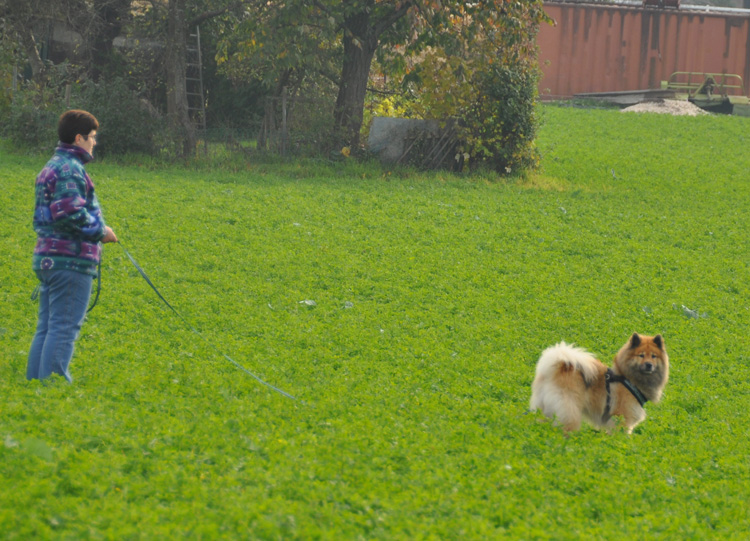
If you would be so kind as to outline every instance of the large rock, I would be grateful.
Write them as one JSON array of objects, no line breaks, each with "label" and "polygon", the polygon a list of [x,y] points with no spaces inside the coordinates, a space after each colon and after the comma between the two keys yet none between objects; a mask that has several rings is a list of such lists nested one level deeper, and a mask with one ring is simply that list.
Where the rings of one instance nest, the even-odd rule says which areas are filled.
[{"label": "large rock", "polygon": [[438,136],[440,132],[439,122],[435,120],[427,120],[381,117],[375,117],[372,121],[368,139],[369,150],[376,155],[383,163],[395,163],[402,157],[407,150],[408,143],[406,139],[411,139],[420,132],[427,132],[434,137]]}]

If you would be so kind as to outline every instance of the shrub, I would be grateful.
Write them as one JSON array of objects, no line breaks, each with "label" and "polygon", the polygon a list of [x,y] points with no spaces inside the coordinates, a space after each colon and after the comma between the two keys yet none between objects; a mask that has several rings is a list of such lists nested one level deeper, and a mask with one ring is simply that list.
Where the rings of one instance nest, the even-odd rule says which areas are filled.
[{"label": "shrub", "polygon": [[467,153],[474,157],[474,163],[485,163],[494,170],[503,173],[510,173],[517,169],[534,169],[538,164],[539,159],[534,142],[537,130],[536,97],[538,76],[534,65],[501,65],[497,64],[477,75],[477,90],[476,99],[465,112],[462,119],[462,126],[459,131]]},{"label": "shrub", "polygon": [[67,64],[48,64],[43,77],[40,81],[29,81],[22,83],[12,95],[7,122],[2,126],[2,134],[10,139],[14,145],[41,150],[48,150],[54,147],[57,140],[57,122],[60,115],[66,108],[66,88],[73,88],[71,83],[75,80],[74,70]]},{"label": "shrub", "polygon": [[40,107],[29,106],[19,107],[15,104],[11,109],[9,121],[5,128],[5,133],[13,143],[38,149],[50,148],[57,139],[56,128],[60,111],[59,107],[44,106]]},{"label": "shrub", "polygon": [[89,111],[96,116],[100,123],[97,154],[121,154],[136,152],[152,154],[156,152],[156,137],[161,128],[160,120],[138,96],[128,88],[124,80],[118,79],[111,82],[94,83],[89,80],[80,85],[71,85],[71,90],[67,98],[65,80],[52,77],[43,85],[28,83],[15,94],[8,121],[2,131],[14,144],[39,149],[49,149],[58,140],[56,131],[58,118],[65,110],[77,108]]},{"label": "shrub", "polygon": [[9,108],[9,114],[2,128],[2,134],[7,137],[16,145],[38,149],[46,149],[52,147],[57,140],[56,126],[59,116],[64,109],[64,102],[61,94],[45,85],[39,85],[32,83],[28,83],[15,92],[12,103]]},{"label": "shrub", "polygon": [[100,123],[97,151],[101,155],[112,154],[140,153],[153,154],[157,150],[155,142],[162,123],[157,114],[128,87],[124,80],[116,79],[110,82],[93,83],[89,81],[82,85],[75,100],[76,107],[90,111],[96,116]]},{"label": "shrub", "polygon": [[535,111],[536,90],[539,74],[535,38],[540,23],[546,19],[541,1],[503,3],[503,9],[498,16],[487,16],[487,10],[492,10],[493,2],[473,2],[466,5],[468,11],[452,16],[451,23],[442,27],[440,41],[426,51],[405,78],[405,82],[418,98],[415,109],[419,116],[446,121],[450,119],[457,121],[458,151],[455,158],[473,168],[484,163],[503,175],[533,167],[539,162],[534,147],[537,119]]}]

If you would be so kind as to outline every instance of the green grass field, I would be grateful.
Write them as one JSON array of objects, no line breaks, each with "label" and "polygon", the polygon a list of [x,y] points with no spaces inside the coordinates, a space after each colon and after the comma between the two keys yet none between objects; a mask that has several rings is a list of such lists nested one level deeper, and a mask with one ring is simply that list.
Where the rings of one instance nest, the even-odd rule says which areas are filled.
[{"label": "green grass field", "polygon": [[[545,106],[539,141],[543,170],[525,179],[499,180],[397,171],[350,163],[232,163],[161,168],[149,163],[92,163],[89,167],[109,224],[170,303],[222,352],[298,400],[272,392],[222,358],[163,305],[117,245],[105,246],[102,294],[83,329],[71,367],[75,381],[26,382],[24,365],[35,323],[31,214],[33,180],[47,158],[0,150],[3,173],[0,280],[0,539],[681,539],[745,539],[750,537],[750,273],[747,241],[750,218],[750,119],[725,117],[676,117]],[[647,404],[648,419],[630,436],[584,429],[568,438],[537,415],[526,415],[536,360],[543,349],[562,339],[586,347],[608,363],[632,331],[664,335],[673,369],[661,404]]]}]

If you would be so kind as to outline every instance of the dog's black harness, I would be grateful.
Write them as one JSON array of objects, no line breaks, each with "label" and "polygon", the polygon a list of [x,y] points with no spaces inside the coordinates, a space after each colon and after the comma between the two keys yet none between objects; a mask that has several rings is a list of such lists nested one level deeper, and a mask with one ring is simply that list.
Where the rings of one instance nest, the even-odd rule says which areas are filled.
[{"label": "dog's black harness", "polygon": [[612,369],[608,369],[605,378],[606,391],[607,393],[605,410],[602,416],[602,423],[604,424],[608,422],[611,417],[611,400],[610,383],[622,383],[636,399],[642,408],[648,400],[637,387],[630,382],[625,376],[618,375],[613,372]]}]

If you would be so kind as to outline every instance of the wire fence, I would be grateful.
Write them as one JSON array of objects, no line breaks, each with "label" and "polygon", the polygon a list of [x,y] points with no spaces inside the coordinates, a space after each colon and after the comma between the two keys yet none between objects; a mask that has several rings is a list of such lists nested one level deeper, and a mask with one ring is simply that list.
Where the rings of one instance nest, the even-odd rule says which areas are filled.
[{"label": "wire fence", "polygon": [[330,136],[332,132],[333,108],[331,102],[327,101],[291,96],[289,96],[285,88],[280,97],[266,97],[265,102],[264,113],[257,139],[257,149],[276,153],[281,155],[319,153],[328,151],[332,141]]},{"label": "wire fence", "polygon": [[329,152],[332,144],[333,105],[329,102],[307,98],[293,97],[284,93],[278,97],[267,97],[264,101],[264,110],[263,115],[249,120],[244,127],[215,126],[198,131],[199,151],[210,155],[222,152],[254,152],[281,155],[316,155]]}]

